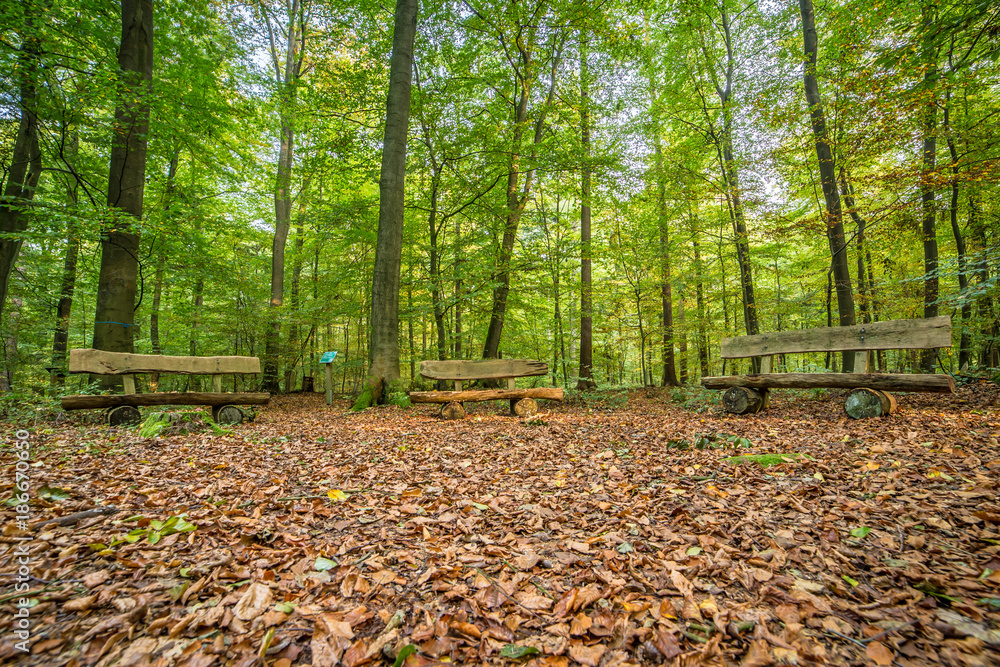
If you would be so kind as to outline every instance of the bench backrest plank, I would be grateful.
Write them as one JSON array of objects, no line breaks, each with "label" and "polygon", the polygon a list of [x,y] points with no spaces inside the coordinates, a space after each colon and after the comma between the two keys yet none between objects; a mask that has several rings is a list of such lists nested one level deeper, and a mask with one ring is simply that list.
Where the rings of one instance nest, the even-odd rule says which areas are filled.
[{"label": "bench backrest plank", "polygon": [[114,375],[138,373],[172,373],[192,375],[246,374],[257,374],[261,372],[259,358],[238,356],[199,357],[183,356],[149,355],[110,352],[92,349],[74,349],[70,351],[69,373],[90,373],[100,375]]},{"label": "bench backrest plank", "polygon": [[421,361],[420,372],[424,378],[439,380],[466,380],[512,378],[544,375],[548,373],[548,365],[541,361],[525,359],[485,359],[481,360],[461,360],[439,361],[435,360]]},{"label": "bench backrest plank", "polygon": [[945,348],[951,346],[951,320],[947,315],[934,318],[885,321],[845,327],[831,327],[771,333],[722,339],[721,345],[721,357],[729,359],[779,354],[815,352]]}]

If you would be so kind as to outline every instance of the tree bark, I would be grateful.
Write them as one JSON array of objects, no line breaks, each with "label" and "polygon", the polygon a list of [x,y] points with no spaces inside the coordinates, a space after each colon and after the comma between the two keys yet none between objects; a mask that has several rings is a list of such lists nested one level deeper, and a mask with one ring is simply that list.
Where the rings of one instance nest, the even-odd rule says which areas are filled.
[{"label": "tree bark", "polygon": [[[815,25],[812,0],[800,0],[806,60],[804,64],[804,82],[806,100],[809,107],[822,188],[826,207],[826,227],[832,262],[832,272],[836,290],[839,320],[841,327],[855,324],[855,307],[843,224],[840,194],[837,184],[836,171],[825,119],[816,72],[818,42]],[[843,353],[841,367],[845,373],[853,370],[853,353]]]},{"label": "tree bark", "polygon": [[[137,289],[139,237],[130,223],[142,217],[149,121],[148,96],[151,92],[154,45],[152,0],[122,0],[122,33],[118,60],[121,71],[122,95],[116,109],[109,175],[108,202],[116,217],[101,237],[101,262],[98,282],[93,345],[95,349],[119,352],[132,352]],[[105,387],[120,385],[120,378],[106,378],[100,383]]]},{"label": "tree bark", "polygon": [[381,166],[379,222],[371,296],[371,329],[369,349],[369,365],[367,386],[353,406],[357,410],[382,401],[389,385],[399,380],[399,289],[403,233],[407,138],[409,123],[414,40],[416,31],[417,0],[396,0],[393,46],[390,62],[390,78],[386,109],[386,119]]}]

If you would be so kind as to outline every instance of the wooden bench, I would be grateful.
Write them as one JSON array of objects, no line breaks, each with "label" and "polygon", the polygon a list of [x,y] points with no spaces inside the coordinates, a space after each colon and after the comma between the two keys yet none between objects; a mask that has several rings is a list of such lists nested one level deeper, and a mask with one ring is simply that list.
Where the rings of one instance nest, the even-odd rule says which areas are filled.
[{"label": "wooden bench", "polygon": [[[515,378],[548,375],[548,366],[540,361],[523,359],[486,359],[470,361],[422,361],[419,374],[428,379],[454,382],[454,391],[410,392],[409,397],[412,403],[442,403],[441,416],[447,419],[462,419],[466,415],[462,403],[492,400],[509,400],[511,413],[520,416],[528,416],[537,412],[537,404],[534,399],[563,400],[563,389],[553,387],[515,388]],[[478,380],[506,380],[507,389],[473,389],[463,390],[463,383]]]},{"label": "wooden bench", "polygon": [[[956,384],[950,376],[942,374],[915,374],[869,373],[869,353],[874,350],[947,348],[952,345],[950,317],[944,316],[926,319],[885,321],[845,327],[830,327],[773,333],[722,339],[720,356],[725,359],[761,357],[761,372],[757,374],[701,378],[702,385],[709,389],[728,389],[722,399],[727,412],[738,414],[756,413],[768,407],[768,390],[776,388],[839,388],[854,389],[845,403],[845,411],[853,418],[889,415],[895,408],[895,400],[888,391],[954,393]],[[854,373],[772,373],[774,355],[797,353],[854,351]]]},{"label": "wooden bench", "polygon": [[[69,395],[62,398],[62,407],[66,410],[107,408],[108,424],[115,425],[138,422],[141,418],[137,406],[173,405],[211,406],[214,421],[225,424],[240,423],[245,415],[238,405],[264,405],[270,401],[270,393],[222,393],[222,376],[226,374],[260,374],[260,360],[255,357],[229,356],[207,357],[148,355],[110,352],[92,349],[75,349],[70,352],[68,372],[123,376],[124,395]],[[169,373],[192,375],[212,375],[212,392],[186,392],[136,393],[134,374]]]}]

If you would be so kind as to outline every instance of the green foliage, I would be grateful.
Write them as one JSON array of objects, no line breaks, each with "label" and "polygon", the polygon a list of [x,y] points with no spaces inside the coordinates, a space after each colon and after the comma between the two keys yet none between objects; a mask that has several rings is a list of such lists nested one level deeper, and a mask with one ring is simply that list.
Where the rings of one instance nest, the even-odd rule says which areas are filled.
[{"label": "green foliage", "polygon": [[138,522],[140,526],[119,537],[113,539],[109,545],[98,543],[91,544],[90,549],[97,551],[103,551],[112,549],[124,543],[132,544],[145,540],[150,545],[155,545],[164,537],[180,533],[193,532],[199,527],[186,519],[186,514],[182,514],[169,516],[166,520],[147,519],[141,516],[135,516],[125,519],[122,523]]},{"label": "green foliage", "polygon": [[797,453],[793,453],[783,454],[773,453],[768,454],[744,455],[724,458],[723,461],[737,465],[745,463],[755,463],[765,468],[772,466],[793,463],[803,458],[812,460],[808,455]]}]

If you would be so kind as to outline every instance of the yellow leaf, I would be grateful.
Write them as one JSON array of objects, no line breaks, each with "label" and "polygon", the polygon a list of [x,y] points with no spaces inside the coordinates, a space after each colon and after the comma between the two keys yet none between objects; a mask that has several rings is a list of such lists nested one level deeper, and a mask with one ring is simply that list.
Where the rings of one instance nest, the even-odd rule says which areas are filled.
[{"label": "yellow leaf", "polygon": [[347,499],[346,494],[342,491],[338,489],[334,489],[327,492],[329,498],[334,501],[343,501]]}]

